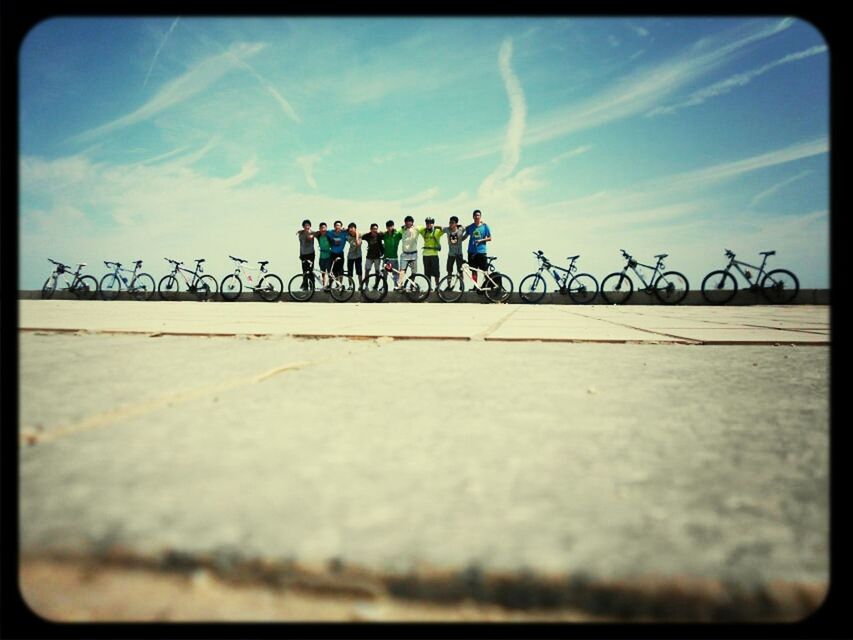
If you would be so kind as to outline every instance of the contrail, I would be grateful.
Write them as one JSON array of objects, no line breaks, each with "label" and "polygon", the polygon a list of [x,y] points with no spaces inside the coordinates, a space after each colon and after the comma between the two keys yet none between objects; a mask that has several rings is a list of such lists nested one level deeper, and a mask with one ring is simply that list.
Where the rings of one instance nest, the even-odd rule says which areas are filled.
[{"label": "contrail", "polygon": [[513,72],[510,63],[512,52],[512,40],[508,37],[502,44],[499,54],[499,66],[509,100],[511,113],[503,148],[502,162],[491,175],[486,178],[481,186],[481,191],[486,185],[490,188],[495,182],[508,178],[517,165],[520,157],[522,141],[524,136],[527,110],[524,92],[517,77]]},{"label": "contrail", "polygon": [[179,20],[179,16],[173,22],[164,37],[155,53],[150,66],[147,73],[143,85],[143,89],[146,86],[151,72],[152,71],[161,50],[165,44],[169,36],[176,26]]}]

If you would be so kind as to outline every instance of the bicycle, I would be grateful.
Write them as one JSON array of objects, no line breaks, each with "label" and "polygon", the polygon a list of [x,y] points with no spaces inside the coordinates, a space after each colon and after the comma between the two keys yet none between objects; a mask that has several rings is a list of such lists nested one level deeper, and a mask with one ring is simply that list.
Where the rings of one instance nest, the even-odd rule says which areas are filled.
[{"label": "bicycle", "polygon": [[[653,292],[660,302],[667,304],[677,304],[685,298],[689,290],[689,283],[684,275],[675,271],[663,271],[665,267],[663,260],[669,254],[656,254],[657,262],[654,266],[640,263],[622,249],[622,255],[627,261],[621,272],[614,272],[605,277],[602,282],[600,292],[602,296],[609,304],[625,304],[633,293],[634,285],[631,279],[625,272],[630,268],[642,282],[644,286],[643,291],[651,296]],[[638,267],[653,269],[652,274],[647,281]]]},{"label": "bicycle", "polygon": [[[489,301],[497,303],[507,301],[513,292],[514,284],[510,277],[497,271],[492,262],[497,259],[495,255],[487,258],[487,270],[472,267],[468,262],[463,260],[461,270],[444,276],[438,283],[437,292],[440,299],[445,302],[456,302],[461,298],[465,290],[466,283],[479,293],[483,293]],[[477,273],[477,280],[473,275]]]},{"label": "bicycle", "polygon": [[[137,273],[142,264],[143,260],[137,260],[133,270],[122,268],[121,263],[104,261],[105,266],[109,269],[113,265],[114,271],[103,276],[99,284],[101,297],[105,300],[113,300],[117,298],[122,287],[122,282],[134,299],[143,301],[148,300],[152,297],[156,288],[153,277],[146,273]],[[121,272],[132,274],[130,278],[123,276]]]},{"label": "bicycle", "polygon": [[[200,302],[209,299],[211,295],[215,295],[218,285],[216,279],[210,275],[199,275],[203,272],[202,264],[206,259],[195,259],[196,267],[193,272],[182,266],[184,263],[167,258],[163,258],[168,262],[174,265],[172,272],[161,279],[158,284],[158,294],[162,300],[176,300],[181,285],[176,275],[180,274],[190,293],[195,293]],[[192,274],[192,281],[187,278],[186,274]]]},{"label": "bicycle", "polygon": [[[354,294],[355,290],[354,280],[348,274],[334,275],[331,265],[329,270],[325,271],[315,268],[308,272],[303,272],[295,275],[288,281],[288,293],[292,300],[299,302],[307,302],[313,297],[318,287],[329,292],[334,301],[344,302],[350,299]],[[336,256],[331,264],[344,259],[340,256]],[[306,264],[311,264],[311,260],[302,260]]]},{"label": "bicycle", "polygon": [[60,275],[62,275],[66,290],[72,293],[75,297],[85,299],[92,299],[96,296],[98,289],[98,282],[92,275],[80,275],[81,270],[88,263],[80,263],[72,276],[72,280],[69,282],[68,277],[71,272],[71,267],[64,264],[48,258],[48,261],[55,265],[53,272],[49,275],[42,288],[41,298],[46,299],[51,299],[55,292]]},{"label": "bicycle", "polygon": [[579,255],[568,257],[569,263],[568,268],[562,268],[552,264],[544,255],[542,250],[533,253],[539,262],[538,270],[522,279],[519,286],[519,296],[526,303],[537,303],[546,295],[547,283],[541,272],[548,270],[552,276],[558,288],[560,294],[568,294],[575,303],[586,304],[594,299],[599,290],[599,283],[591,274],[581,273],[571,276],[577,269],[575,263]]},{"label": "bicycle", "polygon": [[[701,287],[703,298],[711,304],[724,304],[730,301],[735,295],[738,289],[737,281],[730,271],[733,266],[746,280],[749,284],[749,289],[753,291],[760,289],[765,298],[771,303],[785,304],[792,301],[796,296],[799,290],[799,282],[797,278],[792,272],[785,269],[775,269],[765,273],[765,267],[768,257],[776,254],[775,250],[759,252],[764,258],[760,266],[752,265],[735,259],[735,253],[725,248],[725,254],[729,259],[729,263],[724,269],[712,271],[703,279]],[[753,283],[751,269],[758,269],[756,280]]]},{"label": "bicycle", "polygon": [[[241,276],[245,277],[252,292],[257,294],[264,300],[270,302],[276,302],[283,293],[283,283],[280,277],[267,271],[266,266],[269,261],[259,261],[259,268],[252,268],[245,266],[246,260],[229,255],[230,259],[236,263],[235,271],[222,279],[220,289],[220,294],[225,301],[232,301],[237,299],[242,292],[244,286]],[[260,271],[262,275],[258,278],[249,272]]]},{"label": "bicycle", "polygon": [[390,261],[385,261],[381,272],[368,275],[364,280],[360,290],[363,299],[367,302],[381,302],[386,296],[389,290],[388,281],[389,274],[397,274],[397,283],[393,288],[393,292],[402,293],[410,302],[421,302],[427,298],[432,290],[430,280],[426,275],[412,271],[409,276],[407,266],[400,269],[395,269]]}]

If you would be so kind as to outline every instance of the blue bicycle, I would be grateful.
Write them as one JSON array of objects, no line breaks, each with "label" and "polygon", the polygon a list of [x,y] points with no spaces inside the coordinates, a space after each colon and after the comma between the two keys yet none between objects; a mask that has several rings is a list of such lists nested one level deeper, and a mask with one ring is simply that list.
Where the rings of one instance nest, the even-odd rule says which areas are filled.
[{"label": "blue bicycle", "polygon": [[538,270],[522,279],[519,286],[519,296],[526,303],[537,303],[545,296],[547,289],[546,279],[541,275],[546,271],[551,274],[557,286],[557,291],[561,294],[568,294],[575,303],[582,304],[588,304],[594,299],[599,290],[599,283],[591,274],[583,273],[572,275],[577,269],[575,263],[579,255],[568,257],[569,263],[568,268],[559,267],[551,263],[541,250],[533,253],[539,262]]}]

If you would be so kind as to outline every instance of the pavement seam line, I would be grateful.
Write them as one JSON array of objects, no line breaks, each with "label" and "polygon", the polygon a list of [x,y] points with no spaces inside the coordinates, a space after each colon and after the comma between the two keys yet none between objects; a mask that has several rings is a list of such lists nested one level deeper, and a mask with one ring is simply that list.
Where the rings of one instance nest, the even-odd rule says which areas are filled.
[{"label": "pavement seam line", "polygon": [[486,340],[487,337],[497,330],[513,315],[522,307],[518,306],[512,310],[496,322],[481,332],[473,335],[469,339],[473,341]]},{"label": "pavement seam line", "polygon": [[215,393],[262,382],[282,372],[295,370],[334,359],[328,357],[310,361],[299,361],[283,365],[253,376],[236,378],[228,382],[204,386],[163,396],[142,404],[124,406],[90,416],[64,427],[47,429],[42,431],[30,426],[21,426],[19,440],[20,444],[48,443],[63,437],[105,426],[117,420],[137,417],[177,402],[184,402]]},{"label": "pavement seam line", "polygon": [[635,327],[629,324],[621,323],[606,319],[601,318],[597,318],[568,310],[562,310],[568,313],[591,319],[597,320],[603,322],[608,323],[613,325],[659,336],[663,336],[674,339],[684,341],[683,344],[703,344],[703,341],[692,338],[670,334],[661,331],[657,331]]}]

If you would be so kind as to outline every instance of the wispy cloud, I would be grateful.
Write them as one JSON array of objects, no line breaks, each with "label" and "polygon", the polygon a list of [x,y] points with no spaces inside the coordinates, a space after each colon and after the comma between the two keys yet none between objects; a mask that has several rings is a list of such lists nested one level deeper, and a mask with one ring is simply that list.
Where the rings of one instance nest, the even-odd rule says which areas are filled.
[{"label": "wispy cloud", "polygon": [[258,43],[238,43],[233,45],[224,53],[207,58],[194,66],[185,73],[164,85],[162,89],[141,107],[130,113],[107,123],[69,138],[70,142],[85,142],[107,133],[145,121],[169,108],[187,100],[203,91],[241,63],[242,58],[250,57],[258,53],[265,45]]},{"label": "wispy cloud", "polygon": [[782,58],[758,68],[742,73],[734,75],[726,79],[694,92],[681,102],[672,105],[657,107],[646,114],[648,116],[667,114],[672,114],[683,108],[694,106],[704,103],[708,99],[727,94],[734,89],[748,84],[755,78],[779,66],[783,65],[826,52],[827,46],[820,45],[795,53],[787,55]]},{"label": "wispy cloud", "polygon": [[750,206],[754,206],[763,200],[775,194],[782,188],[813,173],[811,170],[806,170],[776,184],[756,195],[750,202]]},{"label": "wispy cloud", "polygon": [[314,166],[331,153],[331,150],[328,146],[321,151],[311,154],[298,156],[295,161],[298,166],[303,170],[307,184],[312,188],[316,190],[318,186],[314,176]]},{"label": "wispy cloud", "polygon": [[[558,108],[530,122],[523,140],[524,145],[539,144],[574,133],[645,113],[655,108],[680,88],[724,64],[747,45],[769,38],[791,27],[794,19],[786,18],[777,21],[750,23],[747,27],[701,39],[686,51],[665,62],[639,70],[618,80],[607,89],[583,101]],[[459,159],[466,160],[495,154],[501,147],[491,138],[478,144],[468,144]]]},{"label": "wispy cloud", "polygon": [[499,66],[509,100],[510,116],[503,147],[502,161],[495,171],[484,180],[480,187],[480,193],[485,194],[492,191],[496,183],[509,177],[517,166],[520,156],[522,141],[525,131],[527,110],[525,96],[521,85],[510,64],[512,53],[512,40],[508,38],[502,42],[499,54]]},{"label": "wispy cloud", "polygon": [[170,35],[178,23],[179,17],[173,21],[173,22],[161,41],[153,57],[145,77],[143,84],[143,89],[147,84],[148,80],[153,69],[160,52],[165,44]]},{"label": "wispy cloud", "polygon": [[256,78],[266,92],[272,96],[281,107],[285,114],[297,123],[302,121],[292,106],[278,91],[271,82],[262,76],[251,66],[239,57],[235,52],[228,50],[225,54],[230,56],[236,63],[247,71]]}]

